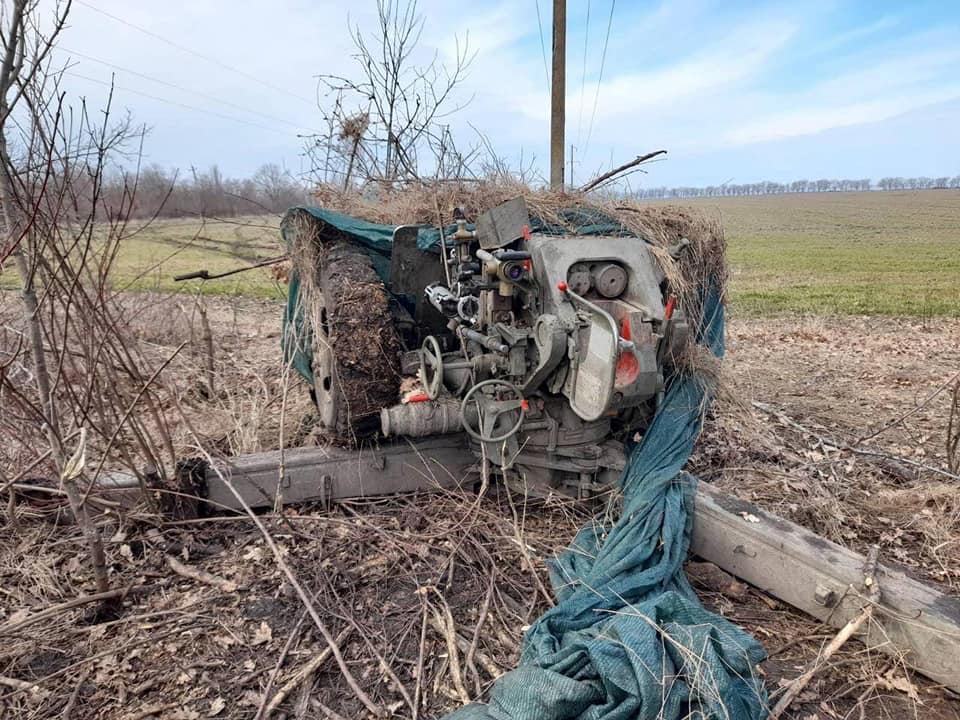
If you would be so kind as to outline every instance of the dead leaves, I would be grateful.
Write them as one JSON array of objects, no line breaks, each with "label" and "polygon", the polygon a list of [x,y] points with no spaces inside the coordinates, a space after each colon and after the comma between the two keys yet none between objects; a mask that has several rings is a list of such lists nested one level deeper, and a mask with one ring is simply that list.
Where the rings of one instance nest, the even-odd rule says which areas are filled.
[{"label": "dead leaves", "polygon": [[883,676],[877,678],[877,685],[885,689],[898,691],[906,694],[912,700],[918,704],[923,704],[920,698],[918,691],[917,686],[913,683],[904,675],[897,675],[894,668],[890,668]]},{"label": "dead leaves", "polygon": [[215,717],[221,713],[226,707],[227,703],[222,696],[217,696],[211,703],[207,713],[207,717]]},{"label": "dead leaves", "polygon": [[265,622],[261,622],[255,631],[249,643],[254,646],[262,645],[269,642],[273,639],[273,635],[271,627]]}]

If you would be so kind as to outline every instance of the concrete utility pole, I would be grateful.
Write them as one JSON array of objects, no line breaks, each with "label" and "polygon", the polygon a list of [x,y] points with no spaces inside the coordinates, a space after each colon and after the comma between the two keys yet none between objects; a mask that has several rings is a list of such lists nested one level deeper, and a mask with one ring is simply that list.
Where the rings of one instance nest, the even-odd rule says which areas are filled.
[{"label": "concrete utility pole", "polygon": [[551,106],[551,190],[562,190],[564,185],[564,148],[565,116],[565,59],[566,37],[566,0],[554,0],[553,7],[552,77],[551,84],[552,99]]}]

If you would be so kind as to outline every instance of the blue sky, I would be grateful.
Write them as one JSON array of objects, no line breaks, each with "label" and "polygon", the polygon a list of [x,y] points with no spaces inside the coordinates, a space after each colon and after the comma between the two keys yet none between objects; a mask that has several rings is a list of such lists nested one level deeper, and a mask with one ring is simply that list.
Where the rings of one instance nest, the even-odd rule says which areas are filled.
[{"label": "blue sky", "polygon": [[[778,3],[709,1],[617,2],[601,78],[601,58],[612,0],[589,0],[576,0],[568,0],[567,143],[574,146],[574,182],[652,149],[667,148],[669,158],[630,180],[644,185],[694,185],[822,177],[879,177],[885,175],[957,175],[960,168],[960,0],[909,3],[818,0]],[[315,75],[351,71],[347,18],[362,29],[372,25],[373,0],[346,3],[323,0],[201,0],[180,4],[150,0],[85,0],[75,6],[59,57],[73,59],[68,90],[101,104],[111,73],[116,72],[116,102],[152,128],[145,147],[146,161],[179,168],[217,164],[228,174],[248,174],[264,162],[280,162],[296,173],[304,169],[297,134],[319,128]],[[491,2],[420,0],[426,23],[420,53],[449,58],[467,33],[475,57],[460,97],[473,99],[452,125],[468,141],[475,126],[487,135],[500,154],[515,162],[532,158],[544,173],[548,164],[549,94],[535,0]],[[539,0],[544,41],[549,52],[551,0]],[[180,47],[134,30],[102,12],[147,29]]]}]

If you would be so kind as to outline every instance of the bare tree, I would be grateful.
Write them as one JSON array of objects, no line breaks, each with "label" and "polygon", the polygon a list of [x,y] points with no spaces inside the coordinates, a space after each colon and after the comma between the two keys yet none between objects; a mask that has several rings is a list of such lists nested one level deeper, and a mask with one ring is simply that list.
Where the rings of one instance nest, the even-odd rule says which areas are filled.
[{"label": "bare tree", "polygon": [[290,173],[274,163],[269,163],[261,166],[251,178],[255,191],[254,196],[264,208],[274,212],[280,212],[302,201],[304,194],[303,189],[296,181]]},{"label": "bare tree", "polygon": [[[36,12],[38,3],[25,0],[15,0],[9,7],[7,3],[2,5],[6,25],[3,29],[3,63],[0,67],[0,212],[5,231],[5,242],[0,261],[12,253],[20,280],[26,326],[28,330],[36,383],[53,456],[61,467],[64,459],[56,407],[52,401],[49,375],[44,354],[33,268],[29,264],[23,241],[30,229],[30,208],[23,206],[18,196],[17,185],[22,182],[7,139],[7,127],[17,119],[14,114],[20,107],[27,106],[26,115],[33,115],[38,108],[31,105],[29,93],[38,76],[44,73],[44,67],[57,37],[64,27],[70,4],[58,5],[53,30],[45,38],[31,29],[30,16]],[[53,157],[38,158],[48,169]]]},{"label": "bare tree", "polygon": [[463,172],[465,156],[457,151],[448,127],[442,121],[464,106],[454,100],[455,90],[464,78],[472,59],[466,40],[462,45],[457,40],[454,60],[448,67],[435,52],[428,61],[419,64],[415,54],[425,25],[414,0],[399,1],[377,0],[377,32],[370,36],[356,26],[352,32],[357,73],[354,77],[324,75],[320,77],[321,92],[327,104],[320,108],[330,131],[325,135],[312,137],[306,149],[312,161],[316,178],[322,181],[337,180],[346,188],[358,178],[388,181],[419,179],[425,173]]}]

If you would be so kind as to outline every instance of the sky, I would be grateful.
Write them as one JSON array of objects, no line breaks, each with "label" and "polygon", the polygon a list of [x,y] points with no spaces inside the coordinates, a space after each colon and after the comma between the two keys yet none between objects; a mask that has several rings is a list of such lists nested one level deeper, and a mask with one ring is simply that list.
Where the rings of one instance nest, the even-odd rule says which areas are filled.
[{"label": "sky", "polygon": [[[960,1],[810,0],[777,3],[724,0],[568,0],[566,140],[574,185],[644,152],[666,148],[667,158],[629,179],[633,186],[691,186],[828,177],[939,176],[960,174]],[[111,78],[115,84],[114,104],[151,129],[144,145],[145,162],[183,170],[216,164],[228,176],[248,176],[264,163],[275,162],[297,174],[306,170],[302,136],[322,130],[318,74],[356,74],[350,28],[373,30],[375,2],[314,0],[195,0],[178,3],[156,0],[75,0],[56,60],[69,65],[64,85],[70,96],[102,108]],[[473,59],[454,100],[467,105],[449,120],[456,138],[469,145],[481,131],[503,159],[548,174],[551,0],[419,0],[425,27],[414,59],[450,62],[465,42]]]}]

